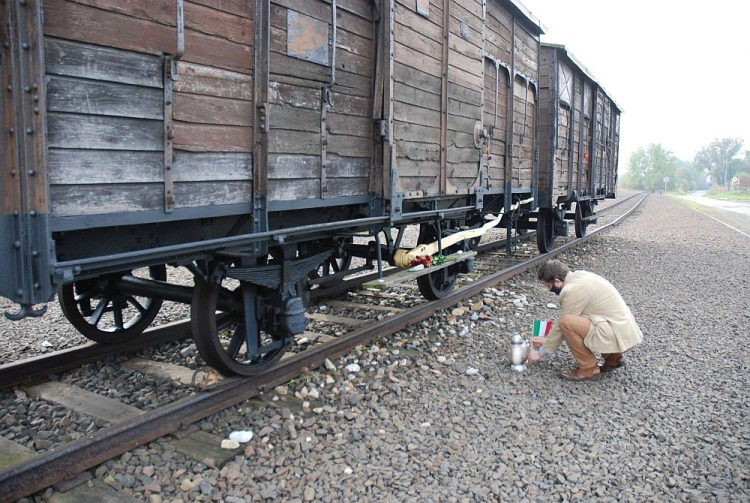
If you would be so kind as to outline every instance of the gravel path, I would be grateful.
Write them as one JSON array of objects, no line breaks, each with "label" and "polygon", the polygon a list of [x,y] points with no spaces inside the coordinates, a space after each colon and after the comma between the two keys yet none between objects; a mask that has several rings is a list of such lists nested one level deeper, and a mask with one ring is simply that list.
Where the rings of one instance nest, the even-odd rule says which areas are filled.
[{"label": "gravel path", "polygon": [[[234,429],[256,432],[243,454],[222,468],[213,468],[211,460],[194,461],[176,452],[168,439],[161,439],[96,468],[95,476],[115,489],[148,501],[407,501],[559,501],[600,499],[604,501],[748,501],[748,452],[750,448],[747,337],[750,260],[749,240],[672,199],[650,197],[642,208],[620,227],[561,257],[574,269],[584,268],[604,275],[619,288],[645,333],[644,343],[629,354],[629,366],[590,384],[561,381],[556,374],[574,364],[565,346],[548,362],[517,375],[510,370],[504,353],[513,331],[528,333],[534,319],[554,318],[556,298],[537,283],[535,270],[369,347],[365,347],[278,390],[215,415],[200,423],[202,429],[224,438]],[[354,373],[343,368],[354,362],[360,369]]]}]

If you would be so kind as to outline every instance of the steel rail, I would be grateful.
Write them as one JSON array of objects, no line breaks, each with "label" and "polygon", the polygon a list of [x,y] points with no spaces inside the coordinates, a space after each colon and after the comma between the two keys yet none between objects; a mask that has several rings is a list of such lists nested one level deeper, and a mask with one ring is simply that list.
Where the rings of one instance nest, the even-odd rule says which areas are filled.
[{"label": "steel rail", "polygon": [[471,283],[441,299],[420,305],[370,326],[359,329],[323,345],[311,348],[279,363],[260,376],[248,378],[230,378],[207,390],[97,432],[18,464],[0,472],[0,500],[14,501],[106,461],[135,447],[154,440],[254,396],[323,364],[327,358],[334,358],[348,353],[356,347],[395,332],[429,317],[438,311],[481,293],[485,289],[518,275],[617,225],[635,211],[648,196],[644,196],[636,205],[614,221],[560,247]]}]

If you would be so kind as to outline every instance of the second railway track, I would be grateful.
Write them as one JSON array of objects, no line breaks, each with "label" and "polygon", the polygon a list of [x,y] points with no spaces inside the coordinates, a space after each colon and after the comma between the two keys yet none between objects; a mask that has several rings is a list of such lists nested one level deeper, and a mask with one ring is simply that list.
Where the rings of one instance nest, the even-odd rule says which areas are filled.
[{"label": "second railway track", "polygon": [[[371,311],[380,311],[382,319],[372,325],[350,318],[329,314],[325,316],[311,316],[316,322],[360,327],[346,333],[334,334],[345,329],[333,330],[333,336],[318,330],[297,337],[309,339],[302,350],[288,353],[283,360],[263,374],[252,378],[228,378],[206,386],[192,386],[192,395],[121,421],[105,421],[110,425],[67,444],[61,445],[0,471],[0,500],[11,501],[23,497],[99,464],[130,449],[168,434],[237,403],[259,394],[323,364],[327,360],[346,354],[356,347],[397,331],[426,318],[438,311],[481,293],[485,289],[513,277],[615,225],[637,208],[645,196],[641,196],[634,204],[631,197],[608,207],[630,202],[633,206],[606,224],[602,215],[598,227],[591,228],[586,238],[567,240],[549,254],[533,255],[521,252],[514,256],[494,255],[477,261],[478,270],[497,271],[483,277],[472,278],[443,299],[418,303],[412,307],[369,306]],[[124,352],[133,352],[157,342],[190,337],[189,322],[178,322],[151,330],[137,339],[137,344],[103,347],[93,344],[70,349],[48,356],[15,362],[0,367],[0,380],[4,387],[44,376]],[[326,295],[334,295],[361,285],[370,276],[364,276],[325,291]],[[350,301],[329,302],[330,307],[356,310],[361,303]],[[488,252],[503,247],[503,242],[480,244],[479,251]],[[192,371],[195,385],[196,371],[186,369],[188,374]]]}]

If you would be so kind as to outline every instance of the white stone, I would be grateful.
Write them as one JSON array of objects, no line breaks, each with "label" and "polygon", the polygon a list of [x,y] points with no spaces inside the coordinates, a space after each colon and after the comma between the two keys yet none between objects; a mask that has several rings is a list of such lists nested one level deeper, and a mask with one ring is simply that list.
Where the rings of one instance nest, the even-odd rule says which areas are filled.
[{"label": "white stone", "polygon": [[236,440],[232,440],[224,439],[221,443],[221,448],[229,450],[236,449],[240,447],[240,443]]},{"label": "white stone", "polygon": [[246,443],[253,439],[254,433],[249,430],[239,430],[237,431],[232,431],[229,436],[229,439],[236,441],[240,443]]},{"label": "white stone", "polygon": [[437,357],[438,364],[439,363],[445,363],[447,359],[443,355]]},{"label": "white stone", "polygon": [[356,373],[360,371],[361,369],[360,365],[356,363],[348,364],[345,368],[348,372],[352,373]]},{"label": "white stone", "polygon": [[475,375],[479,373],[480,372],[479,369],[473,367],[469,367],[466,372],[467,375]]},{"label": "white stone", "polygon": [[42,347],[44,347],[48,348],[53,346],[54,345],[47,340],[44,340],[41,344]]},{"label": "white stone", "polygon": [[320,397],[319,391],[315,388],[311,388],[313,389],[310,389],[307,395],[308,397],[312,399],[316,399]]},{"label": "white stone", "polygon": [[303,345],[308,343],[309,341],[309,339],[305,337],[298,339],[297,341],[297,345]]},{"label": "white stone", "polygon": [[351,475],[353,473],[353,469],[347,466],[344,470],[344,473],[348,475]]},{"label": "white stone", "polygon": [[332,371],[332,372],[336,370],[336,366],[328,359],[326,359],[325,362],[325,366],[327,370]]},{"label": "white stone", "polygon": [[552,309],[556,309],[559,307],[554,303],[549,303],[545,306],[548,308]]}]

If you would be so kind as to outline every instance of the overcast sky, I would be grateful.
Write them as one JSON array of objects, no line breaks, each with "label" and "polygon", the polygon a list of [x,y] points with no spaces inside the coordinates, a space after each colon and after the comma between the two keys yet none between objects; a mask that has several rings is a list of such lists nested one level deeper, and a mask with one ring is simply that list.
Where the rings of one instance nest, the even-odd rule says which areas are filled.
[{"label": "overcast sky", "polygon": [[624,172],[631,153],[651,143],[660,143],[682,160],[692,160],[698,150],[717,138],[738,137],[746,141],[743,150],[750,149],[750,3],[746,0],[680,1],[658,0],[520,0],[548,28],[541,41],[564,44],[591,72],[624,109],[621,125],[620,171]]}]

